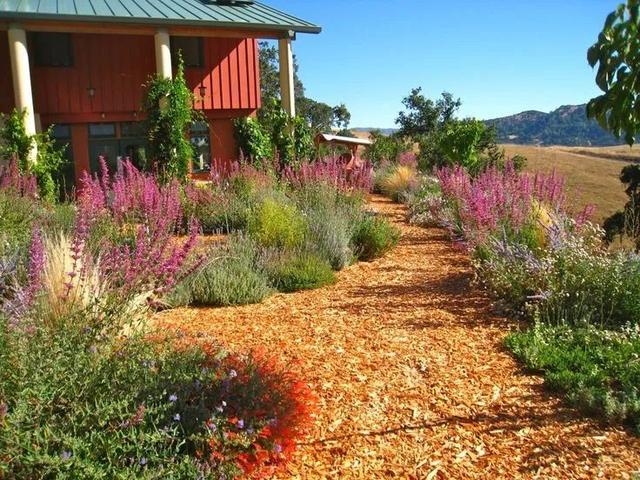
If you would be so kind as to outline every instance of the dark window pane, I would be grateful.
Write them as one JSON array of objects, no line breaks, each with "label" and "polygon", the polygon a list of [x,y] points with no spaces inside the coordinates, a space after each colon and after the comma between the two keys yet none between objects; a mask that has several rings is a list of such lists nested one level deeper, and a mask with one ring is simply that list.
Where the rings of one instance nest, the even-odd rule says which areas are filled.
[{"label": "dark window pane", "polygon": [[184,62],[185,67],[194,68],[198,68],[203,67],[203,45],[202,38],[194,37],[171,37],[172,60],[177,63],[178,53],[180,53]]},{"label": "dark window pane", "polygon": [[48,33],[38,32],[33,34],[33,38],[35,53],[35,62],[37,66],[54,67],[69,67],[73,66],[73,61],[72,42],[71,35],[66,33]]},{"label": "dark window pane", "polygon": [[195,154],[192,164],[192,171],[196,173],[209,171],[211,167],[211,154],[209,130],[209,125],[205,122],[197,122],[192,127],[190,141],[194,148]]},{"label": "dark window pane", "polygon": [[115,124],[109,123],[100,123],[96,124],[89,124],[89,137],[94,138],[102,138],[109,137],[113,138],[116,137],[116,133]]},{"label": "dark window pane", "polygon": [[205,133],[208,135],[209,130],[209,126],[207,122],[194,122],[191,128],[191,132],[192,134]]},{"label": "dark window pane", "polygon": [[70,125],[66,124],[60,125],[54,124],[52,128],[52,138],[62,140],[71,138],[71,132]]},{"label": "dark window pane", "polygon": [[125,122],[120,124],[121,132],[121,137],[125,137],[129,138],[134,137],[145,137],[146,135],[143,122]]}]

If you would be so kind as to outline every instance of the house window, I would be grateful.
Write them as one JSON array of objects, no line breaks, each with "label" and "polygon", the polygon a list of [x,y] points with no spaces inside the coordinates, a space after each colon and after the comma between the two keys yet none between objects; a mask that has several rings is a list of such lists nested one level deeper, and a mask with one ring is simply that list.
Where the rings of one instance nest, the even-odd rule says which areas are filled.
[{"label": "house window", "polygon": [[201,173],[210,171],[211,167],[211,150],[210,143],[209,124],[206,122],[197,122],[192,125],[190,136],[190,140],[194,150],[195,156],[192,162],[192,173]]},{"label": "house window", "polygon": [[71,127],[67,124],[56,124],[51,127],[51,137],[56,147],[63,151],[64,162],[54,175],[54,179],[59,186],[59,198],[62,200],[68,200],[72,194],[75,183],[75,166],[73,160],[73,152],[71,146]]},{"label": "house window", "polygon": [[46,67],[69,67],[73,66],[73,52],[71,35],[66,33],[49,33],[37,32],[32,36],[35,52],[35,62],[37,66]]},{"label": "house window", "polygon": [[185,67],[190,68],[200,68],[204,66],[203,55],[203,42],[202,38],[196,37],[171,37],[171,52],[173,61],[177,63],[178,56],[179,52],[182,57]]},{"label": "house window", "polygon": [[112,138],[116,137],[116,129],[115,124],[111,123],[95,123],[89,125],[89,134],[90,138]]},{"label": "house window", "polygon": [[128,138],[145,137],[146,133],[143,122],[124,122],[120,124],[121,137]]}]

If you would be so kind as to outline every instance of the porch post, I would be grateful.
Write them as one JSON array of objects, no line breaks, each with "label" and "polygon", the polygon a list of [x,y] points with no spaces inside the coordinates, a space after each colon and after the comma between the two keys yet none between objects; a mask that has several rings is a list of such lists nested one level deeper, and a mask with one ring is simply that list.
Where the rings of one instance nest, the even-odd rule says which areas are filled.
[{"label": "porch post", "polygon": [[[15,98],[15,106],[17,110],[25,112],[24,123],[25,131],[27,135],[32,135],[36,134],[36,127],[33,100],[29,59],[26,32],[20,25],[10,24],[8,31],[8,36],[13,85]],[[37,155],[35,144],[31,150],[29,160],[34,161]]]},{"label": "porch post", "polygon": [[170,37],[166,29],[159,29],[155,35],[155,44],[156,64],[157,74],[163,78],[172,78],[172,66],[170,44]]},{"label": "porch post", "polygon": [[279,40],[279,69],[282,106],[287,113],[292,117],[296,116],[294,83],[294,71],[292,45],[293,33],[286,38]]}]

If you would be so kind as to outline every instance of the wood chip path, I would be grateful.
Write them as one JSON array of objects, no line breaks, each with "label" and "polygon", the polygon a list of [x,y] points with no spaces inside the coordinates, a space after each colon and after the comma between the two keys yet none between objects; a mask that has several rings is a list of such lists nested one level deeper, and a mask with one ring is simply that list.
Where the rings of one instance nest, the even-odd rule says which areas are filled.
[{"label": "wood chip path", "polygon": [[375,196],[370,205],[401,227],[403,235],[399,246],[384,258],[371,263],[360,263],[340,272],[337,285],[313,291],[272,297],[260,305],[219,309],[181,309],[158,315],[160,325],[215,335],[232,349],[245,350],[264,347],[296,367],[321,399],[314,428],[281,478],[309,479],[322,478],[508,479],[633,478],[632,473],[640,468],[640,440],[621,429],[605,428],[565,407],[559,399],[545,393],[540,378],[525,374],[502,346],[502,337],[517,324],[494,315],[484,294],[472,286],[472,274],[467,255],[453,247],[442,230],[413,227],[404,222],[405,208]]}]

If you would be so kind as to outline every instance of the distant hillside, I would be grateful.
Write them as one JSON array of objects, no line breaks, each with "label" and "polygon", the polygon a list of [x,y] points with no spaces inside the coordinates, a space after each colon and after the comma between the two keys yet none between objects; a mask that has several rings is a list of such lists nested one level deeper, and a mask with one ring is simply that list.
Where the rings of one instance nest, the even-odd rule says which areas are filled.
[{"label": "distant hillside", "polygon": [[379,130],[383,135],[391,135],[397,131],[399,129],[395,128],[386,128],[364,127],[357,127],[355,128],[351,128],[352,132],[370,132],[375,130]]},{"label": "distant hillside", "polygon": [[615,137],[601,128],[595,121],[586,119],[586,104],[574,106],[563,106],[549,113],[537,111],[526,111],[518,114],[500,118],[488,120],[484,123],[496,127],[499,143],[577,146],[608,146],[622,144]]}]

